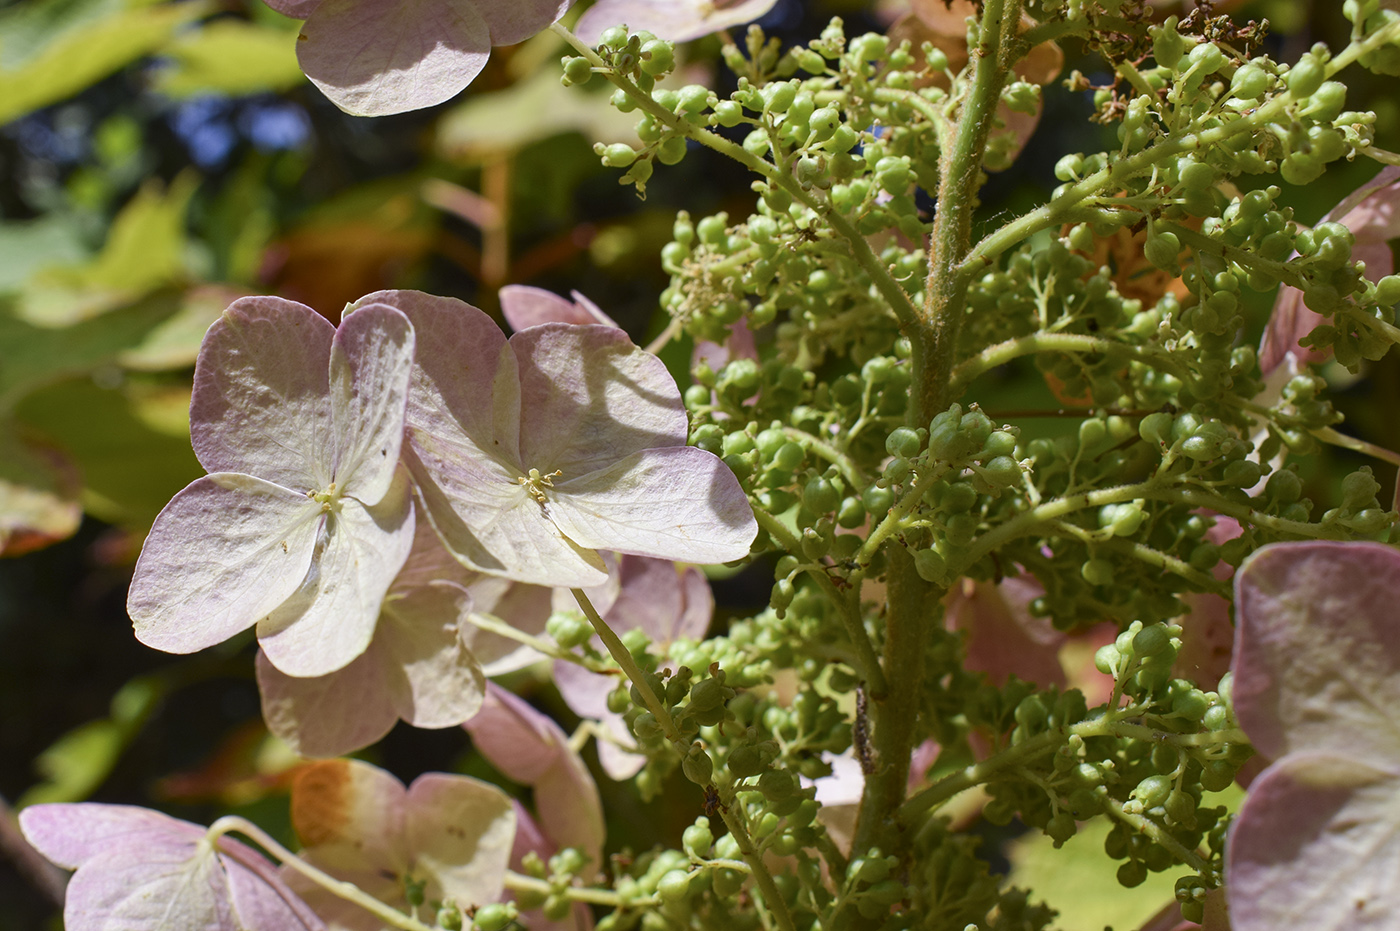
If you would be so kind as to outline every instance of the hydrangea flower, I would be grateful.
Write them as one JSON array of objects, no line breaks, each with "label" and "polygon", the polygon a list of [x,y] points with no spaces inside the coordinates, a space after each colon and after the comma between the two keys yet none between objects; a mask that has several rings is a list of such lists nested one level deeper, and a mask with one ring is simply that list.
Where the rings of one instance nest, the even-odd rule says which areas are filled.
[{"label": "hydrangea flower", "polygon": [[[338,759],[307,765],[298,772],[292,787],[291,821],[303,844],[302,859],[399,910],[407,910],[406,882],[421,883],[424,901],[454,901],[464,914],[473,907],[498,900],[504,889],[504,877],[515,834],[515,813],[509,798],[493,785],[464,776],[427,772],[406,788],[388,772],[356,760]],[[331,931],[380,931],[383,924],[366,910],[323,889],[289,868],[283,867],[284,878],[327,923]]]},{"label": "hydrangea flower", "polygon": [[29,843],[57,865],[77,871],[68,885],[64,906],[64,923],[67,931],[188,929],[192,931],[238,931],[253,928],[283,931],[321,931],[325,926],[309,906],[280,880],[273,865],[253,849],[224,836],[210,843],[206,828],[140,807],[91,803],[34,805],[19,814],[20,827]]},{"label": "hydrangea flower", "polygon": [[502,314],[512,330],[517,332],[529,327],[551,322],[590,325],[597,324],[621,329],[617,323],[588,298],[576,291],[572,292],[572,301],[543,289],[521,285],[508,285],[498,290]]},{"label": "hydrangea flower", "polygon": [[684,42],[724,29],[745,24],[764,16],[775,4],[777,0],[600,0],[585,12],[575,27],[575,33],[588,44],[597,44],[603,32],[612,26],[624,24],[633,32],[648,31],[661,38],[674,42]]},{"label": "hydrangea flower", "polygon": [[688,421],[677,386],[659,359],[635,347],[622,331],[610,327],[551,323],[528,328],[507,339],[486,314],[460,301],[405,290],[368,295],[361,303],[397,306],[413,323],[419,346],[410,394],[404,454],[429,517],[448,548],[469,566],[517,580],[556,587],[590,587],[607,578],[599,549],[702,564],[743,559],[758,529],[737,478],[715,455],[686,445]]},{"label": "hydrangea flower", "polygon": [[192,442],[199,461],[210,473],[179,492],[156,519],[137,564],[126,604],[139,640],[157,649],[183,654],[210,647],[256,624],[259,642],[273,665],[288,675],[318,676],[344,667],[369,647],[385,593],[409,553],[415,529],[409,483],[399,459],[415,340],[410,322],[394,308],[369,302],[335,327],[308,307],[275,297],[236,300],[207,331],[198,358],[190,413]]},{"label": "hydrangea flower", "polygon": [[484,68],[493,47],[519,43],[548,27],[562,16],[574,0],[266,0],[269,6],[285,15],[306,20],[297,43],[298,60],[307,77],[340,109],[358,116],[379,116],[423,108],[446,101],[466,88]]},{"label": "hydrangea flower", "polygon": [[1309,542],[1267,545],[1245,561],[1236,576],[1237,629],[1234,660],[1233,704],[1236,717],[1258,752],[1274,761],[1254,781],[1229,834],[1226,870],[1231,925],[1237,931],[1362,931],[1394,928],[1400,903],[1400,756],[1400,550],[1373,543]]},{"label": "hydrangea flower", "polygon": [[576,847],[589,858],[593,869],[601,869],[606,827],[597,786],[583,761],[558,724],[514,694],[491,683],[482,710],[464,725],[476,749],[509,779],[532,787],[539,826],[547,839],[559,848]]}]

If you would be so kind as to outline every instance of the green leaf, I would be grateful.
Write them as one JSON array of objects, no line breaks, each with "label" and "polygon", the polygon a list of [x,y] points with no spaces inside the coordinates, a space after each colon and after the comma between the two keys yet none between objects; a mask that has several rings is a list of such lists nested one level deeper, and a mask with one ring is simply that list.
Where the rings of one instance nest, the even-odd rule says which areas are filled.
[{"label": "green leaf", "polygon": [[227,306],[248,292],[221,285],[206,285],[191,289],[183,295],[177,311],[153,327],[138,344],[117,354],[116,361],[125,368],[141,371],[161,371],[193,366],[206,331],[220,316]]},{"label": "green leaf", "polygon": [[70,215],[50,214],[34,220],[0,223],[0,294],[18,291],[32,275],[35,269],[47,263],[75,265],[88,258],[88,251],[83,242],[80,228]]},{"label": "green leaf", "polygon": [[166,190],[154,182],[148,183],[117,213],[101,251],[85,264],[49,267],[34,274],[19,301],[18,316],[40,327],[61,327],[94,317],[135,301],[159,287],[181,280],[185,275],[184,253],[187,239],[184,226],[185,214],[200,179],[190,171],[179,175]]},{"label": "green leaf", "polygon": [[147,0],[28,0],[0,16],[0,125],[67,98],[133,62],[162,48],[181,25],[209,13],[209,5],[199,1],[154,4]]},{"label": "green leaf", "polygon": [[[84,474],[84,508],[102,520],[144,530],[176,492],[203,474],[186,435],[172,432],[173,424],[167,426],[162,418],[147,413],[147,405],[117,389],[105,389],[86,379],[65,382],[32,394],[19,405],[16,416],[35,429],[40,429],[74,459]],[[182,393],[180,406],[188,406]]]},{"label": "green leaf", "polygon": [[71,536],[78,528],[82,515],[79,499],[81,479],[75,466],[59,452],[7,420],[0,420],[0,555],[12,556],[38,549]]},{"label": "green leaf", "polygon": [[295,55],[299,23],[287,19],[288,28],[271,28],[235,19],[222,19],[180,37],[164,51],[171,60],[171,65],[158,73],[156,88],[176,98],[205,93],[241,95],[290,89],[305,80]]},{"label": "green leaf", "polygon": [[24,395],[44,385],[112,363],[122,351],[139,348],[157,326],[175,314],[180,305],[174,295],[164,294],[62,329],[35,327],[0,308],[0,413],[11,409]]}]

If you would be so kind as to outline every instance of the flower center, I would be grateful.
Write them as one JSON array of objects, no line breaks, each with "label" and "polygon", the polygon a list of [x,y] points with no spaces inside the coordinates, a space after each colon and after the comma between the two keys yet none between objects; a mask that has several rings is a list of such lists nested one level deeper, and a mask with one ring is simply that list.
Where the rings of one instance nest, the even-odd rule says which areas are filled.
[{"label": "flower center", "polygon": [[340,492],[335,482],[331,482],[325,490],[319,491],[307,491],[307,497],[319,502],[323,513],[328,513],[339,508]]},{"label": "flower center", "polygon": [[538,469],[530,468],[528,476],[521,476],[517,478],[518,484],[522,485],[535,500],[542,505],[547,501],[545,489],[553,489],[553,479],[562,475],[560,469],[548,474],[542,474]]}]

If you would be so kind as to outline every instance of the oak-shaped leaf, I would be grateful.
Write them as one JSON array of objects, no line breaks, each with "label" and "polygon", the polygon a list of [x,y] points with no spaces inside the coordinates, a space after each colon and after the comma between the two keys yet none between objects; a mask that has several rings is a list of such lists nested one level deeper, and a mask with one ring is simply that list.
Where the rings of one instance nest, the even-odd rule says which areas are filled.
[{"label": "oak-shaped leaf", "polygon": [[566,11],[574,0],[267,0],[269,6],[287,15],[306,20],[297,43],[298,60],[307,77],[340,109],[358,116],[386,115],[432,106],[453,97],[470,84],[486,65],[492,47],[519,43],[548,27]]},{"label": "oak-shaped leaf", "polygon": [[[309,764],[299,770],[292,785],[291,822],[303,844],[302,859],[402,911],[408,908],[405,892],[408,883],[421,883],[425,901],[453,901],[464,913],[500,898],[517,823],[510,799],[495,786],[462,775],[423,773],[407,788],[389,773],[358,760],[338,759]],[[383,924],[367,911],[324,890],[290,868],[283,867],[283,878],[311,905],[333,931],[379,931]]]},{"label": "oak-shaped leaf", "polygon": [[1237,629],[1234,660],[1233,702],[1236,717],[1258,752],[1274,762],[1255,779],[1231,830],[1225,870],[1231,920],[1234,931],[1366,931],[1393,928],[1400,903],[1400,727],[1400,550],[1374,543],[1308,542],[1276,544],[1262,548],[1247,560],[1236,575]]},{"label": "oak-shaped leaf", "polygon": [[674,42],[682,42],[748,23],[763,16],[775,5],[776,0],[599,0],[583,14],[575,28],[576,34],[587,43],[596,44],[605,30],[613,26],[625,24],[632,33],[647,31],[661,38]]},{"label": "oak-shaped leaf", "polygon": [[191,410],[191,440],[200,463],[211,473],[180,491],[157,517],[137,564],[127,604],[139,640],[167,652],[186,653],[212,646],[256,624],[259,641],[272,664],[289,675],[319,676],[342,668],[369,647],[385,593],[409,553],[415,529],[408,478],[398,463],[415,338],[407,318],[389,306],[369,305],[347,316],[338,329],[308,307],[278,298],[247,298],[234,302],[208,331],[197,360]]},{"label": "oak-shaped leaf", "polygon": [[659,359],[633,345],[624,332],[608,326],[549,323],[524,329],[508,340],[486,314],[460,301],[407,291],[386,291],[361,300],[397,307],[412,321],[419,345],[409,400],[404,454],[430,519],[447,547],[468,566],[521,581],[556,587],[585,587],[601,584],[607,576],[599,549],[704,564],[744,558],[758,528],[735,475],[713,454],[686,445],[688,422],[678,387]]},{"label": "oak-shaped leaf", "polygon": [[205,828],[141,807],[92,803],[64,803],[29,806],[19,814],[20,827],[29,843],[57,865],[77,871],[67,887],[63,920],[68,931],[238,931],[253,928],[263,931],[321,931],[325,926],[308,905],[280,880],[274,867],[261,854],[227,837],[209,840]]}]

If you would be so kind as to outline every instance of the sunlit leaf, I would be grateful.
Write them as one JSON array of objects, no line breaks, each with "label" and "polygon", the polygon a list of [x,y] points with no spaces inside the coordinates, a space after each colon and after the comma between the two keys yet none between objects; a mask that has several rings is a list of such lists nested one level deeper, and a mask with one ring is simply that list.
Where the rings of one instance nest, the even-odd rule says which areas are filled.
[{"label": "sunlit leaf", "polygon": [[78,0],[27,0],[0,15],[0,125],[72,95],[125,66],[160,49],[181,26],[208,13],[210,6],[204,2],[154,3],[149,0]]},{"label": "sunlit leaf", "polygon": [[302,82],[303,76],[296,58],[296,29],[278,29],[234,19],[222,19],[181,36],[163,51],[171,63],[159,72],[156,81],[157,89],[172,96],[183,97],[205,93],[240,95],[287,90]]}]

